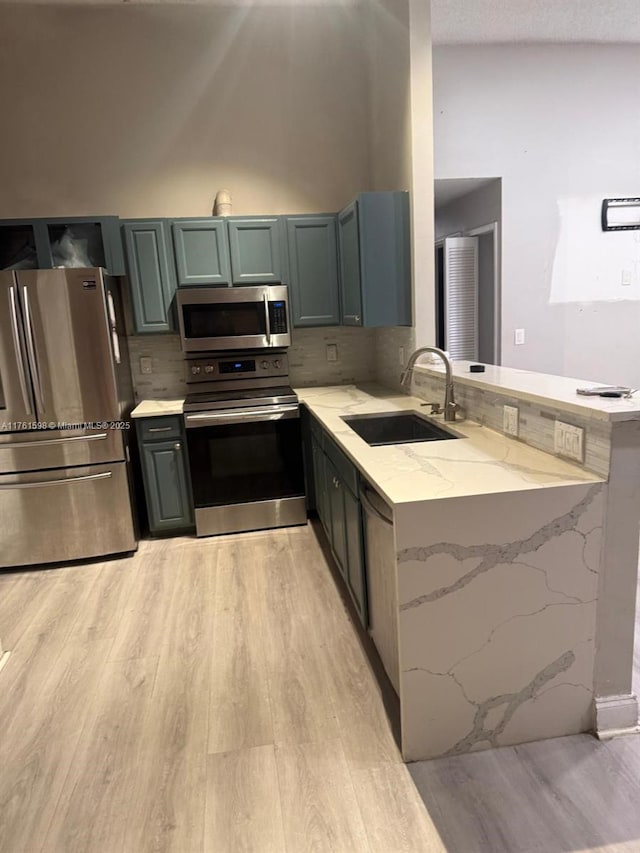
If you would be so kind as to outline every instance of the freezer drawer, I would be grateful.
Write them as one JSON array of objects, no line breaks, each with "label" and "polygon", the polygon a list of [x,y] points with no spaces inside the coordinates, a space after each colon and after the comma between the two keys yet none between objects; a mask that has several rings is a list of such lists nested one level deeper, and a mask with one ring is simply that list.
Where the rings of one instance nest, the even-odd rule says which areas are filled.
[{"label": "freezer drawer", "polygon": [[126,463],[51,471],[0,476],[0,568],[75,560],[135,550],[137,546],[132,514]]},{"label": "freezer drawer", "polygon": [[67,431],[49,430],[40,430],[17,433],[0,433],[0,475],[16,472],[37,471],[47,469],[71,467],[125,461],[123,430],[106,428],[104,429]]}]

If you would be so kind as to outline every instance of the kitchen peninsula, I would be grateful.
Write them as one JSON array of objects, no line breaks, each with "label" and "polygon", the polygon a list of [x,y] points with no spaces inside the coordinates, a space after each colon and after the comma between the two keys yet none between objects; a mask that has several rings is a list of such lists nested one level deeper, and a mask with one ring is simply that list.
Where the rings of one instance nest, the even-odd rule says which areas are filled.
[{"label": "kitchen peninsula", "polygon": [[[635,402],[576,397],[576,381],[491,367],[476,383],[463,362],[454,365],[457,399],[481,421],[491,409],[502,412],[502,403],[520,406],[532,426],[539,417],[552,424],[555,417],[585,426],[586,460],[599,470],[591,470],[526,444],[544,439],[529,437],[522,417],[521,441],[510,438],[471,419],[450,425],[462,439],[371,448],[343,421],[343,416],[419,408],[423,400],[375,386],[297,389],[302,402],[394,511],[395,582],[402,753],[410,761],[597,729],[600,737],[637,729],[637,704],[631,688],[638,524],[637,484],[640,480],[640,412]],[[438,369],[419,368],[415,391],[431,401],[443,398],[443,375]]]},{"label": "kitchen peninsula", "polygon": [[[462,362],[454,363],[456,398],[466,410],[467,419],[448,425],[459,439],[372,448],[341,419],[348,415],[411,410],[425,414],[424,400],[441,400],[444,380],[439,369],[418,367],[412,396],[375,385],[297,388],[297,394],[316,422],[393,512],[394,557],[388,567],[397,627],[397,691],[400,699],[402,752],[406,761],[465,752],[595,729],[601,737],[637,730],[637,703],[631,687],[638,536],[638,484],[640,480],[640,411],[636,402],[577,397],[576,381],[504,368],[489,368],[477,380]],[[553,455],[553,422],[558,419],[585,429],[583,465]],[[499,432],[503,404],[520,407],[520,435],[517,440]]]}]

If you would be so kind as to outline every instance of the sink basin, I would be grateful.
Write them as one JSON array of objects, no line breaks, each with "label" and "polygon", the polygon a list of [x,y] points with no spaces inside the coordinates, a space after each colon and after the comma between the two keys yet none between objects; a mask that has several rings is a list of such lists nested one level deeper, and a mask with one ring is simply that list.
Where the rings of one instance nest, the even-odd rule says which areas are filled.
[{"label": "sink basin", "polygon": [[380,446],[419,442],[455,439],[460,437],[442,428],[416,413],[412,412],[392,412],[388,413],[344,416],[342,420],[371,446]]}]

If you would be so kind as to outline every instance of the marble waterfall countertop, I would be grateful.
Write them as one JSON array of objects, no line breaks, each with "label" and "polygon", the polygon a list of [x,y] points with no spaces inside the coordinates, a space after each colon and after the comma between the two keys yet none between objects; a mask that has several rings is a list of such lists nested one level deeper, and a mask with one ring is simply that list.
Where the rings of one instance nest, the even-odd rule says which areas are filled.
[{"label": "marble waterfall countertop", "polygon": [[136,418],[153,417],[171,415],[182,415],[183,411],[184,399],[178,399],[176,400],[143,400],[134,408],[131,414],[131,418]]},{"label": "marble waterfall countertop", "polygon": [[395,505],[447,498],[515,492],[552,487],[596,483],[604,480],[580,467],[482,426],[473,421],[458,421],[453,424],[443,424],[443,416],[432,416],[432,420],[461,436],[460,440],[423,442],[398,445],[371,447],[342,420],[343,415],[413,410],[427,417],[429,409],[421,400],[372,383],[358,386],[338,386],[295,389],[301,402],[305,404],[360,470],[391,504]]}]

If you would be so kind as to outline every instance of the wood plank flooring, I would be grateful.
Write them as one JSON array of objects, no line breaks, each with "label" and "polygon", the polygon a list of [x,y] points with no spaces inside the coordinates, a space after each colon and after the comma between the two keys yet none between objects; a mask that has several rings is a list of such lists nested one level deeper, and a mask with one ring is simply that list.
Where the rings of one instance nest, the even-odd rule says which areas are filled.
[{"label": "wood plank flooring", "polygon": [[0,678],[0,853],[141,853],[161,851],[180,853],[276,853],[444,850],[396,747],[377,681],[312,526],[228,537],[143,541],[134,557],[82,565],[0,574],[0,634],[11,654]]},{"label": "wood plank flooring", "polygon": [[397,749],[385,703],[393,716],[393,701],[373,674],[378,671],[335,583],[313,526],[229,537],[143,541],[134,557],[89,564],[0,574],[0,635],[11,654],[0,676],[0,853],[245,853],[323,853],[544,853],[640,853],[640,739],[632,737],[602,744],[586,735],[405,766]]}]

